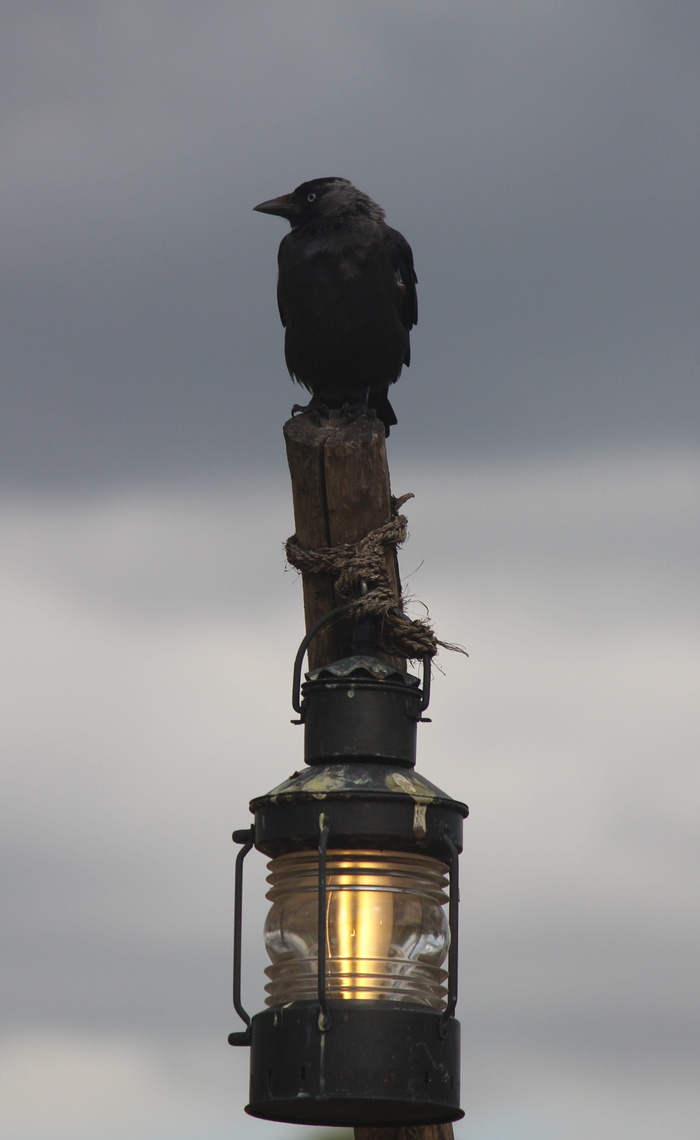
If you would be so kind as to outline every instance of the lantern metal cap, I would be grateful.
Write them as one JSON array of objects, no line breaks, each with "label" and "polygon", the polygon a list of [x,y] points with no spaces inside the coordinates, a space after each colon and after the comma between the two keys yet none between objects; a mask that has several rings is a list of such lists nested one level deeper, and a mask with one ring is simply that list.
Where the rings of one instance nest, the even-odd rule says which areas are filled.
[{"label": "lantern metal cap", "polygon": [[460,811],[463,816],[467,815],[468,807],[456,801],[426,778],[414,770],[398,769],[389,765],[353,761],[344,763],[331,763],[310,767],[294,773],[266,795],[258,797],[251,802],[251,809],[270,803],[312,798],[317,801],[328,798],[339,799],[379,798],[393,800],[397,796],[408,796],[414,803],[447,805]]},{"label": "lantern metal cap", "polygon": [[416,751],[416,728],[429,699],[429,666],[421,688],[420,679],[372,655],[356,654],[311,670],[301,688],[301,699],[295,694],[294,707],[301,713],[299,723],[305,726],[304,760],[308,765],[353,759],[414,767]]},{"label": "lantern metal cap", "polygon": [[267,794],[251,800],[250,809],[255,817],[255,846],[273,857],[291,850],[312,849],[318,844],[319,813],[331,820],[334,846],[360,847],[367,845],[389,849],[417,851],[443,858],[451,842],[461,851],[463,822],[469,811],[467,805],[455,800],[415,771],[392,765],[353,761],[314,766],[294,774]]}]

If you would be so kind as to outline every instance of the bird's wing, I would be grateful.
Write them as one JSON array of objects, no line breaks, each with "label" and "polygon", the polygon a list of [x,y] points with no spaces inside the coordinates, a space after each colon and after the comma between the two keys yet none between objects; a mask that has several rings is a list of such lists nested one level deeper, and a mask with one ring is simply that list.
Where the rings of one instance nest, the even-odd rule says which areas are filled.
[{"label": "bird's wing", "polygon": [[282,326],[286,328],[287,320],[283,309],[281,297],[280,282],[282,270],[282,263],[285,256],[286,250],[291,234],[287,234],[281,241],[278,252],[278,273],[277,296],[277,301],[280,318]]},{"label": "bird's wing", "polygon": [[410,245],[401,233],[387,226],[386,234],[390,260],[396,274],[401,296],[399,307],[402,322],[408,331],[417,323],[417,295],[416,288],[417,278],[414,267],[413,254]]}]

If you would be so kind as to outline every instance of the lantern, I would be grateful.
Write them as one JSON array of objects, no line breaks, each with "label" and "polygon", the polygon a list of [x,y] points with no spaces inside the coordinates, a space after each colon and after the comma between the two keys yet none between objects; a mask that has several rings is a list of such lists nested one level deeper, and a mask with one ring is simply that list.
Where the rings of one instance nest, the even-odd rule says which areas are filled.
[{"label": "lantern", "polygon": [[[309,673],[300,687],[302,656],[319,623],[302,642],[295,667],[293,704],[305,729],[305,769],[250,804],[254,825],[232,836],[241,846],[236,865],[234,952],[234,1005],[247,1028],[228,1037],[231,1044],[251,1047],[250,1100],[245,1111],[254,1116],[300,1124],[351,1126],[448,1122],[464,1116],[459,1106],[459,1024],[454,1015],[457,997],[458,856],[462,846],[462,827],[469,810],[414,771],[416,730],[429,701],[430,666],[427,658],[422,681],[364,651]],[[266,1009],[251,1018],[241,1005],[240,984],[243,859],[253,846],[268,857],[269,908],[263,936],[268,956]],[[352,649],[373,647],[356,636]]]}]

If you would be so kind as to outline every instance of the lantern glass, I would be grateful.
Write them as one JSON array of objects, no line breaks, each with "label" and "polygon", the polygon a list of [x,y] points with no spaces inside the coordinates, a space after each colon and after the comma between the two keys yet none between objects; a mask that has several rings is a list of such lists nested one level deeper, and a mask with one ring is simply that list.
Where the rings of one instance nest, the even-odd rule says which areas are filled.
[{"label": "lantern glass", "polygon": [[[447,972],[442,967],[449,951],[450,935],[446,912],[448,867],[438,859],[418,854],[369,850],[331,850],[327,851],[326,961],[326,993],[328,998],[404,1002],[442,1010],[445,1006]],[[265,926],[265,946],[272,963],[267,968],[267,1006],[314,1000],[318,992],[318,852],[302,851],[281,856],[268,863],[270,888],[267,897],[272,903]]]}]

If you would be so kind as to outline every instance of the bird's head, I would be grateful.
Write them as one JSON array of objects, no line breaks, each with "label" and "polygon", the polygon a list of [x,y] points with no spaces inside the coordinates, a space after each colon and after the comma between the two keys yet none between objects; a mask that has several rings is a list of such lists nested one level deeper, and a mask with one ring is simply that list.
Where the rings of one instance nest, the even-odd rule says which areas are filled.
[{"label": "bird's head", "polygon": [[315,223],[336,224],[342,225],[352,218],[362,218],[382,222],[385,215],[381,207],[347,180],[339,177],[327,177],[304,182],[291,193],[260,203],[253,210],[286,218],[293,228]]}]

